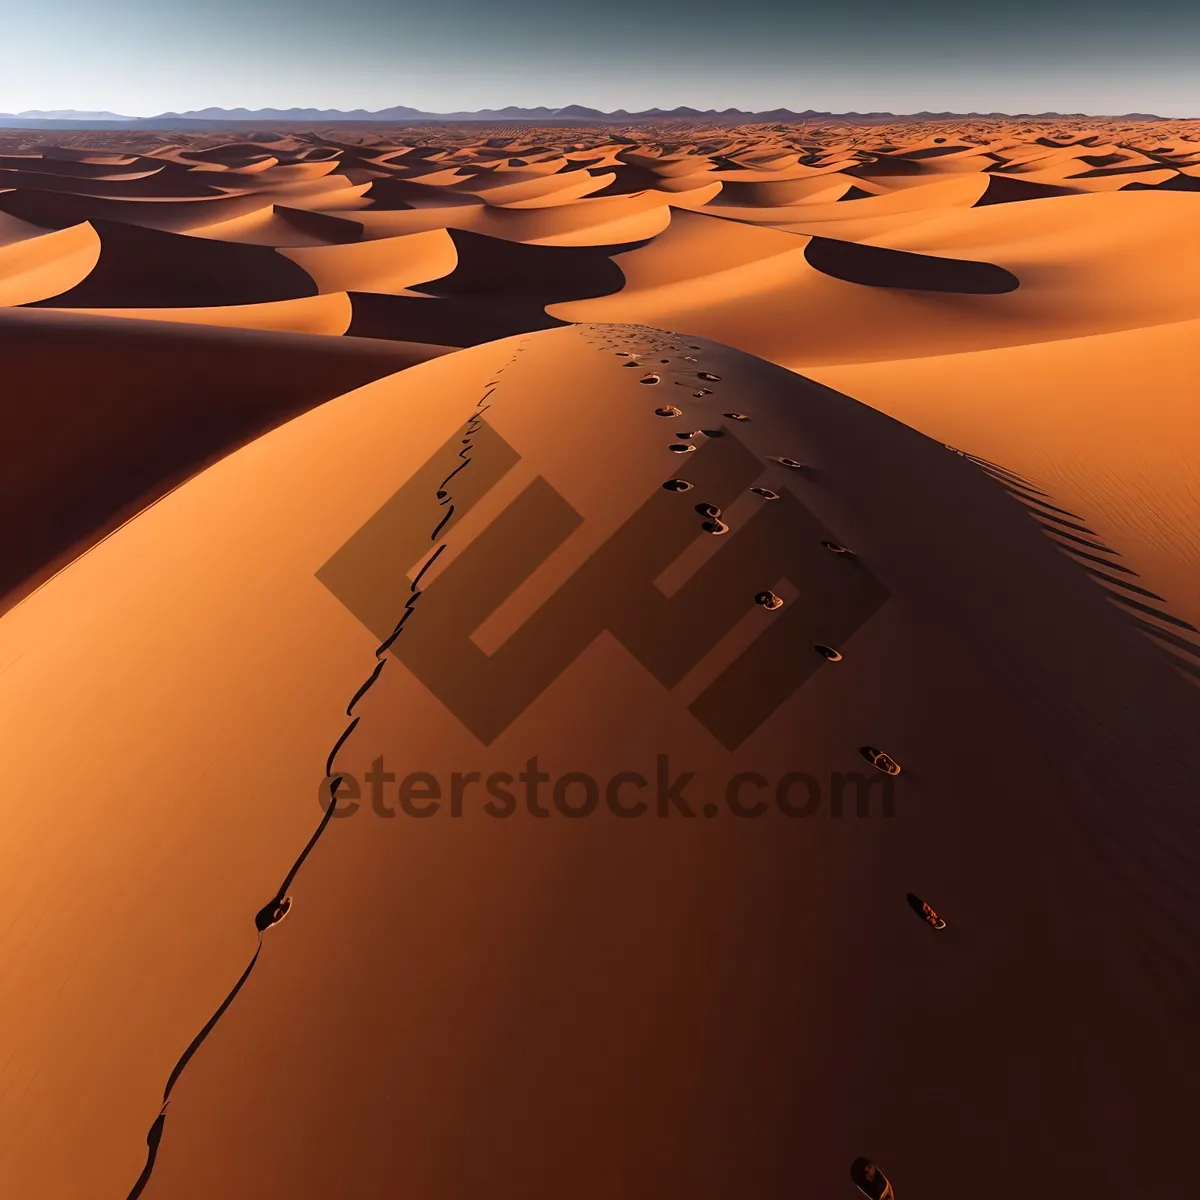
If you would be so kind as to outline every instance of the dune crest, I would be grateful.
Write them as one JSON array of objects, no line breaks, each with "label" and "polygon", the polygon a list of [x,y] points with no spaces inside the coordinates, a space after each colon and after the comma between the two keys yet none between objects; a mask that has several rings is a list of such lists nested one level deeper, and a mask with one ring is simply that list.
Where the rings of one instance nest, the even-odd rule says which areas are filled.
[{"label": "dune crest", "polygon": [[361,128],[64,134],[58,147],[0,130],[0,510],[0,725],[12,750],[0,834],[0,1191],[29,1200],[324,1200],[346,1197],[698,1200],[846,1195],[869,1152],[908,1200],[1174,1196],[1200,1095],[1200,833],[1200,406],[1200,123],[1050,119],[845,125]]},{"label": "dune crest", "polygon": [[[478,345],[350,391],[228,454],[117,531],[0,619],[0,710],[31,758],[53,738],[57,773],[40,781],[41,805],[5,810],[5,886],[64,897],[45,913],[19,907],[4,1027],[16,1032],[20,1078],[39,1067],[0,1143],[6,1175],[31,1195],[91,1188],[163,1197],[363,1194],[385,1178],[449,1199],[499,1171],[506,1188],[548,1198],[582,1160],[581,1194],[659,1196],[664,1177],[703,1197],[727,1196],[750,1160],[772,1193],[797,1176],[833,1194],[864,1138],[910,1190],[950,1200],[975,1162],[989,1162],[988,1198],[1029,1181],[1111,1197],[1167,1181],[1190,1108],[1170,1101],[1194,1051],[1179,1035],[1195,993],[1195,793],[1200,694],[1012,493],[1036,482],[967,457],[826,386],[705,339],[636,325],[581,325]],[[796,820],[801,800],[777,780],[830,779],[899,763],[890,820],[878,787],[865,802]],[[536,759],[547,777],[546,814],[488,815],[480,779]],[[584,781],[655,775],[665,758],[677,785],[667,809],[624,821]],[[372,798],[372,770],[477,781],[423,821],[400,812],[394,785]],[[320,782],[333,773],[359,782],[351,819],[323,819]],[[933,943],[905,898],[916,887],[947,919],[953,940]],[[1033,1071],[1055,1127],[1010,1119]],[[136,902],[167,890],[198,902],[169,908]],[[104,826],[104,861],[79,856]],[[73,1155],[45,1154],[66,1130]],[[937,1037],[912,1037],[937,1011]],[[92,804],[68,803],[85,777]],[[88,637],[66,637],[84,611]]]}]

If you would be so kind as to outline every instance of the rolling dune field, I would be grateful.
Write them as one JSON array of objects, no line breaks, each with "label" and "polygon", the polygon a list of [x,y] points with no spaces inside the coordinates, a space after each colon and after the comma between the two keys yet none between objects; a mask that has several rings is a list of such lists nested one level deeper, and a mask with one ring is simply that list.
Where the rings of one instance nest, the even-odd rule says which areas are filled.
[{"label": "rolling dune field", "polygon": [[[45,146],[27,131],[0,132],[0,500],[0,722],[12,767],[0,827],[0,1193],[28,1200],[247,1200],[787,1198],[851,1196],[850,1162],[876,1158],[903,1200],[1174,1196],[1200,1087],[1200,122],[976,122],[876,126],[337,129],[178,134],[78,132]],[[936,931],[909,907],[915,894],[946,918]]]}]

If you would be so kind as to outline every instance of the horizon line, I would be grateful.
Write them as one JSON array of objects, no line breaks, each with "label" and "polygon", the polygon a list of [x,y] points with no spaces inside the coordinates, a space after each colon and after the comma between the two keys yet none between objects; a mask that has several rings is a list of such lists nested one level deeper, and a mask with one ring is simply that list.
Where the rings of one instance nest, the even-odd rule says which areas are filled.
[{"label": "horizon line", "polygon": [[[680,114],[690,116],[764,115],[773,113],[828,117],[953,117],[972,118],[1004,117],[1014,119],[1079,117],[1098,120],[1132,118],[1162,121],[1186,121],[1200,119],[1194,116],[1177,116],[1141,111],[1103,113],[1053,110],[1014,112],[995,109],[987,111],[926,108],[905,112],[883,109],[793,109],[784,104],[771,108],[711,107],[703,109],[683,103],[667,109],[659,105],[637,109],[604,109],[572,102],[561,106],[508,104],[438,111],[409,104],[394,104],[375,109],[323,107],[318,105],[293,105],[287,108],[271,105],[257,107],[208,105],[203,108],[168,109],[148,114],[127,114],[108,109],[56,108],[29,108],[0,113],[0,117],[33,121],[100,120],[134,122],[172,118],[191,119],[238,119],[237,113],[251,119],[278,120],[293,116],[359,119],[390,115],[417,119],[467,117],[482,113],[534,114],[549,118],[560,116],[586,118],[669,116]],[[406,113],[394,113],[398,109],[411,110]],[[268,113],[280,116],[258,116]]]}]

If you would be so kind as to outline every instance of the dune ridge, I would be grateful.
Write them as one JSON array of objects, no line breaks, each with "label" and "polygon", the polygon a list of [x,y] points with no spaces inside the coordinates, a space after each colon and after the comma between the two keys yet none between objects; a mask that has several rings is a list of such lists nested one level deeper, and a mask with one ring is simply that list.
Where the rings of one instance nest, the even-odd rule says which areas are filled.
[{"label": "dune ridge", "polygon": [[[68,714],[98,711],[58,753],[53,797],[86,774],[96,804],[7,811],[9,849],[37,830],[44,850],[6,869],[7,886],[33,890],[74,862],[68,903],[46,913],[12,962],[11,1012],[26,1099],[3,1124],[5,1168],[30,1195],[68,1195],[81,1178],[138,1197],[321,1195],[403,1178],[432,1196],[462,1197],[487,1175],[512,1194],[554,1195],[572,1172],[584,1195],[658,1195],[665,1177],[702,1196],[725,1196],[753,1160],[762,1189],[780,1196],[798,1177],[834,1192],[865,1141],[898,1180],[936,1200],[960,1195],[963,1172],[987,1160],[986,1200],[1029,1180],[1113,1198],[1169,1178],[1195,1086],[1187,1018],[1197,985],[1194,796],[1200,694],[1028,515],[1034,480],[964,456],[835,390],[717,343],[642,326],[584,324],[496,341],[412,367],[317,407],[226,456],[128,523],[0,620],[3,715],[31,754]],[[895,818],[663,820],[488,818],[472,798],[463,819],[378,819],[363,788],[352,820],[323,817],[318,782],[372,771],[504,770],[537,755],[549,773],[645,770],[662,753],[695,775],[694,804],[719,808],[729,775],[853,770],[862,746],[882,746],[902,763]],[[935,900],[957,933],[933,943],[903,899],[915,887]],[[53,1022],[38,1016],[75,955],[79,967]],[[151,985],[129,993],[122,970],[155,950]],[[166,911],[137,901],[165,887],[205,901]],[[106,856],[79,861],[76,847],[106,819]],[[728,536],[705,533],[693,496],[720,509]],[[87,596],[87,638],[62,638]],[[764,583],[786,598],[776,614],[753,600]],[[113,862],[137,881],[133,890],[104,882]],[[139,1053],[111,1081],[135,1028]],[[461,1114],[492,1113],[462,1139]],[[629,596],[659,594],[649,620]],[[96,770],[101,743],[124,769]],[[823,641],[842,654],[836,666],[812,652]],[[73,1155],[45,1154],[68,1131]],[[746,669],[755,686],[723,690]],[[38,918],[22,908],[16,937]]]},{"label": "dune ridge", "polygon": [[[255,1200],[410,1193],[435,1200],[843,1195],[856,1157],[878,1156],[902,1200],[1174,1193],[1200,1092],[1200,831],[1200,406],[1195,399],[1200,322],[1200,124],[1131,118],[723,125],[699,117],[620,128],[494,126],[78,132],[55,144],[0,130],[1,455],[0,724],[15,750],[0,834],[0,1180],[24,1200]],[[406,810],[405,776],[440,788],[436,813]],[[913,916],[916,895],[947,919],[938,933]]]}]

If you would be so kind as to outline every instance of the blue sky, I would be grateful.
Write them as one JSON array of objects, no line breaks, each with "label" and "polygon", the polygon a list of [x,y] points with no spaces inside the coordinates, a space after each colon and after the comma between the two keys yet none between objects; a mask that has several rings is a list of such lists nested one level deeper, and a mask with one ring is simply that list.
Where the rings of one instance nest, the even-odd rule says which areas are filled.
[{"label": "blue sky", "polygon": [[377,108],[403,103],[434,111],[518,105],[579,103],[606,109],[663,106],[871,110],[1155,112],[1170,116],[1200,116],[1200,4],[1187,0],[1149,0],[1137,6],[1107,0],[954,4],[941,0],[851,0],[821,5],[781,0],[615,0],[591,9],[573,0],[390,2],[383,0],[213,0],[197,5],[173,0],[0,0],[0,28],[7,53],[0,77],[0,112],[78,107],[142,115],[207,106]]}]

